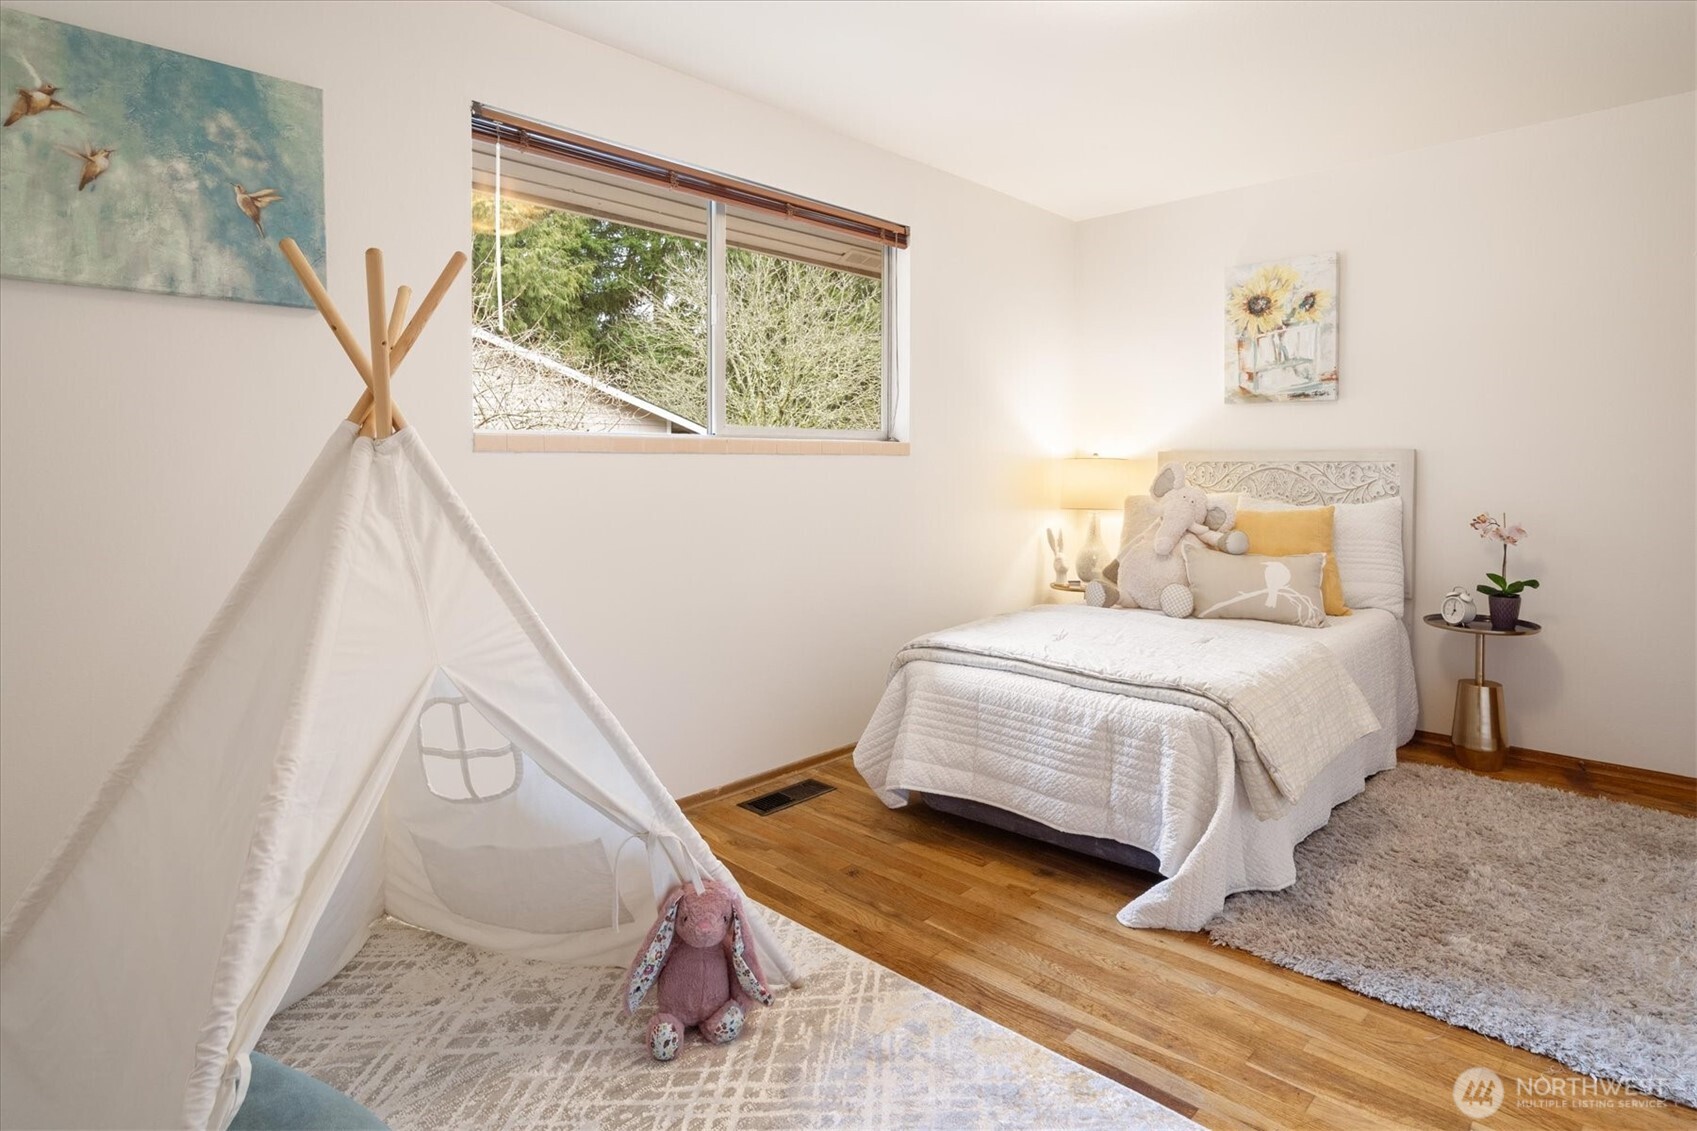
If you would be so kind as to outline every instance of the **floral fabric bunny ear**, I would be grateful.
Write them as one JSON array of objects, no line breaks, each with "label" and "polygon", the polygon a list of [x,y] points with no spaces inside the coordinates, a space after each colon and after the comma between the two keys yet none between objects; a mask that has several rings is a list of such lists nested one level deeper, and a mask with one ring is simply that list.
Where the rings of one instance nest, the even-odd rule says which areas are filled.
[{"label": "floral fabric bunny ear", "polygon": [[770,1005],[774,1000],[773,995],[764,978],[756,952],[744,934],[744,915],[740,899],[736,899],[733,906],[732,919],[733,938],[730,954],[733,969],[740,985],[750,996],[764,1005]]},{"label": "floral fabric bunny ear", "polygon": [[680,886],[670,894],[662,912],[634,961],[628,976],[625,1003],[626,1012],[633,1015],[665,966],[675,936],[678,907],[685,890]]}]

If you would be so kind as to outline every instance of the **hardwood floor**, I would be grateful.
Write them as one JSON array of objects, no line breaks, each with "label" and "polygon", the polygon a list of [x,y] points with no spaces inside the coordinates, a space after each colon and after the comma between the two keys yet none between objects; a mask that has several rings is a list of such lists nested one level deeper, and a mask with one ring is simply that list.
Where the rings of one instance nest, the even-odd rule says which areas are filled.
[{"label": "hardwood floor", "polygon": [[[1211,946],[1206,934],[1127,930],[1113,914],[1151,880],[1133,872],[919,807],[890,811],[868,790],[846,755],[689,806],[689,815],[753,898],[966,1006],[1213,1128],[1468,1128],[1450,1096],[1457,1075],[1474,1065],[1492,1068],[1509,1083],[1511,1101],[1479,1128],[1697,1128],[1697,1112],[1675,1106],[1606,1109],[1513,1107],[1514,1079],[1573,1075],[1555,1061],[1272,965],[1244,952]],[[1690,781],[1547,756],[1519,758],[1499,775],[1694,814],[1697,808]],[[838,787],[836,791],[765,818],[735,807],[737,801],[808,775]],[[1447,762],[1442,749],[1417,743],[1401,752],[1408,761]]]}]

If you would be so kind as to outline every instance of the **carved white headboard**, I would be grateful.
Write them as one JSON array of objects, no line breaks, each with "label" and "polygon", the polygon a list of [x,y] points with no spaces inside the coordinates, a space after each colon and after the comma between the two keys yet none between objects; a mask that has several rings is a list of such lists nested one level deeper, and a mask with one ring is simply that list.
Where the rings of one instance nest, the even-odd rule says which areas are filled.
[{"label": "carved white headboard", "polygon": [[1235,492],[1297,505],[1321,506],[1338,503],[1358,503],[1391,496],[1402,497],[1402,535],[1406,597],[1412,597],[1414,576],[1415,451],[1411,449],[1347,450],[1303,451],[1184,450],[1160,452],[1159,463],[1183,462],[1187,481],[1215,493]]}]

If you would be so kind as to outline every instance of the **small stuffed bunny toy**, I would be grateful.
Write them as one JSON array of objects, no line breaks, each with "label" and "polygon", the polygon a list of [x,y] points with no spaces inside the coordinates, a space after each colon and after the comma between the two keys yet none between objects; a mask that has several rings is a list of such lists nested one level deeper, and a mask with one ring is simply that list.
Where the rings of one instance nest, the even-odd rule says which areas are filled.
[{"label": "small stuffed bunny toy", "polygon": [[685,1029],[695,1025],[705,1039],[717,1045],[737,1039],[754,1002],[770,1004],[773,1000],[750,936],[745,936],[743,907],[737,891],[717,880],[704,880],[699,892],[688,882],[669,892],[658,919],[628,973],[625,1001],[626,1014],[633,1014],[650,988],[656,985],[658,1012],[647,1028],[648,1046],[655,1060],[670,1061],[677,1055]]},{"label": "small stuffed bunny toy", "polygon": [[1173,617],[1188,617],[1195,607],[1179,546],[1186,541],[1238,556],[1248,551],[1247,535],[1234,529],[1236,515],[1222,507],[1211,506],[1204,489],[1186,484],[1182,465],[1174,463],[1162,468],[1151,486],[1149,494],[1160,501],[1158,520],[1139,530],[1127,530],[1127,541],[1118,560],[1104,569],[1102,578],[1086,585],[1086,604],[1096,607],[1120,606],[1158,609]]}]

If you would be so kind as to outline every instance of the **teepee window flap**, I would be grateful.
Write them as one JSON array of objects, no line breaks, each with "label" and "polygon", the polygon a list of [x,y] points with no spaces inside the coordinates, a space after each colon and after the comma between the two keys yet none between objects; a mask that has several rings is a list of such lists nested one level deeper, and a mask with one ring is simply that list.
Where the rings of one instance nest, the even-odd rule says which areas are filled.
[{"label": "teepee window flap", "polygon": [[427,787],[438,798],[455,803],[476,803],[492,801],[515,792],[522,783],[524,758],[512,742],[507,740],[463,697],[431,699],[420,714],[417,726],[421,766]]},{"label": "teepee window flap", "polygon": [[640,835],[649,827],[644,819],[631,813],[617,800],[588,778],[575,772],[549,745],[497,706],[459,673],[444,669],[449,678],[476,709],[521,749],[528,751],[541,770],[625,832]]}]

